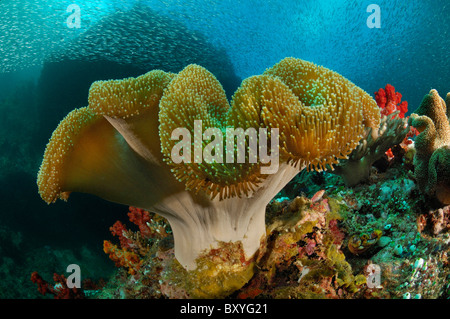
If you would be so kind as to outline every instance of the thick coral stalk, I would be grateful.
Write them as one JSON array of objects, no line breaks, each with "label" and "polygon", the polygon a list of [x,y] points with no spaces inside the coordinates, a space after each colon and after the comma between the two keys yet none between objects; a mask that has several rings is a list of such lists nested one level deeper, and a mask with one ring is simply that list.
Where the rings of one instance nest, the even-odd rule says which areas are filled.
[{"label": "thick coral stalk", "polygon": [[299,172],[299,168],[283,163],[278,172],[269,176],[258,190],[247,197],[221,199],[217,197],[212,200],[205,196],[203,198],[191,192],[187,191],[166,198],[158,204],[148,208],[166,218],[169,222],[174,234],[176,258],[187,269],[196,269],[196,258],[202,253],[218,247],[221,242],[235,242],[237,238],[242,242],[246,259],[250,259],[259,248],[261,241],[265,236],[265,209],[270,200]]}]

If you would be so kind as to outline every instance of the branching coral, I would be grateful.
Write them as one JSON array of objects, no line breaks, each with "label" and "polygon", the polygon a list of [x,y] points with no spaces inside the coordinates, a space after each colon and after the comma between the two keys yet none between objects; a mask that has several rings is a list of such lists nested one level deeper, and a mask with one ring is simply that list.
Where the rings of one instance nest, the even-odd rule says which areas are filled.
[{"label": "branching coral", "polygon": [[246,287],[242,288],[238,298],[247,298],[259,295],[263,298],[270,296],[277,298],[337,298],[344,293],[348,296],[358,291],[367,279],[362,275],[354,276],[352,268],[346,260],[342,250],[345,234],[338,228],[338,220],[343,219],[339,213],[342,204],[331,198],[320,198],[316,197],[310,200],[304,197],[297,197],[289,202],[278,203],[274,201],[269,207],[268,214],[268,225],[269,238],[263,254],[258,260],[258,271]]},{"label": "branching coral", "polygon": [[450,93],[447,94],[445,102],[439,95],[437,91],[433,89],[424,98],[420,106],[410,117],[409,124],[415,127],[420,132],[415,141],[416,153],[414,158],[415,172],[415,176],[420,190],[426,194],[437,199],[443,204],[450,204],[450,126],[449,122],[450,114]]},{"label": "branching coral", "polygon": [[402,94],[398,92],[395,92],[395,88],[391,85],[387,83],[385,89],[380,88],[375,94],[375,98],[379,107],[381,108],[381,114],[386,116],[391,114],[397,111],[399,111],[398,117],[403,118],[408,110],[408,105],[407,101],[401,101],[402,97]]},{"label": "branching coral", "polygon": [[[224,246],[220,243],[240,243],[246,259],[252,259],[265,235],[265,207],[274,196],[304,167],[320,170],[347,156],[357,144],[367,126],[375,128],[379,126],[379,110],[374,100],[365,92],[335,72],[302,60],[286,58],[263,74],[246,79],[235,93],[230,105],[220,84],[212,74],[200,66],[190,65],[176,75],[153,71],[135,79],[94,82],[89,93],[89,107],[72,111],[57,127],[47,147],[38,177],[39,193],[49,204],[58,198],[67,199],[71,191],[88,192],[109,200],[146,209],[166,217],[173,229],[176,259],[188,270],[196,269],[196,259],[209,250]],[[265,138],[277,142],[271,129],[279,129],[279,148],[272,149],[271,156],[279,154],[279,168],[274,172],[265,171],[267,160],[251,161],[250,151],[246,153],[244,162],[222,162],[216,158],[211,161],[200,161],[198,156],[213,145],[216,156],[227,142],[218,132],[224,132],[229,128],[266,129],[271,132]],[[184,160],[180,162],[173,161],[173,152],[179,143],[173,135],[177,128],[182,128],[195,138],[195,121],[202,121],[203,130],[215,129],[214,143],[206,143],[205,138],[186,143],[200,149],[189,162],[186,148],[182,151]],[[240,149],[263,139],[245,135],[241,140],[238,135],[232,137],[237,141],[225,154],[237,160]],[[229,267],[222,270],[232,273],[237,268]]]},{"label": "branching coral", "polygon": [[446,232],[450,230],[450,206],[446,206],[435,210],[431,210],[426,214],[421,214],[417,219],[417,227],[419,232],[423,232],[425,229],[429,229],[431,233],[436,236],[442,233]]},{"label": "branching coral", "polygon": [[160,239],[165,238],[169,232],[165,224],[160,221],[161,217],[155,216],[147,211],[134,207],[129,207],[129,220],[135,224],[139,229],[138,233],[127,229],[125,225],[120,221],[116,221],[110,229],[111,233],[119,238],[120,247],[107,240],[104,241],[103,246],[104,252],[109,255],[110,259],[115,262],[116,266],[126,268],[129,274],[134,275],[140,268],[146,255],[150,252],[150,245],[154,244],[155,238]]},{"label": "branching coral", "polygon": [[67,280],[64,275],[60,275],[54,272],[53,279],[56,284],[51,285],[42,278],[36,271],[31,274],[31,281],[38,285],[38,291],[43,295],[49,294],[54,296],[54,299],[84,299],[85,297],[84,291],[82,289],[74,287],[70,289],[67,284]]},{"label": "branching coral", "polygon": [[371,166],[387,152],[390,152],[391,147],[401,143],[405,140],[410,129],[407,123],[408,119],[404,117],[407,110],[407,101],[401,102],[402,95],[398,92],[396,92],[393,86],[388,84],[385,89],[379,89],[375,94],[376,101],[381,110],[382,119],[380,127],[376,129],[371,128],[367,128],[363,138],[355,149],[350,155],[348,160],[342,160],[333,172],[342,177],[346,185],[353,186],[369,178]]},{"label": "branching coral", "polygon": [[114,261],[117,267],[122,267],[127,268],[129,273],[133,276],[140,267],[141,267],[142,261],[139,255],[131,251],[124,249],[118,247],[110,242],[105,240],[103,245],[103,249],[105,253],[109,255],[109,258]]}]

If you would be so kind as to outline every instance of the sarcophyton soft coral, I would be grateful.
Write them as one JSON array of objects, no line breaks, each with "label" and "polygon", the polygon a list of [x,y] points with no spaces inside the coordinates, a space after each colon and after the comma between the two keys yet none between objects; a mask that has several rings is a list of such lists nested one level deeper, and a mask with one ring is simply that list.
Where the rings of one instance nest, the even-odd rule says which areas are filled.
[{"label": "sarcophyton soft coral", "polygon": [[[175,256],[184,268],[194,271],[205,271],[196,267],[201,257],[220,247],[234,247],[243,251],[246,261],[207,272],[208,277],[223,272],[232,284],[218,283],[218,289],[231,290],[239,288],[233,282],[244,284],[245,280],[232,280],[234,272],[236,277],[251,276],[252,260],[266,234],[265,221],[265,209],[270,200],[304,167],[320,170],[346,156],[356,147],[366,127],[378,128],[380,118],[379,110],[375,102],[368,94],[340,75],[330,70],[299,59],[286,58],[260,75],[247,78],[235,93],[230,106],[221,85],[211,73],[197,65],[189,65],[177,75],[156,70],[136,78],[108,81],[99,81],[92,84],[89,94],[89,106],[72,111],[55,130],[46,149],[38,177],[39,193],[48,204],[59,198],[67,199],[71,191],[91,193],[108,200],[142,208],[159,214],[169,221],[174,234]],[[202,120],[203,130],[211,128],[224,132],[227,128],[279,129],[279,147],[271,156],[279,154],[279,169],[271,174],[261,172],[267,163],[249,161],[250,155],[246,152],[244,163],[194,161],[174,163],[171,154],[178,143],[172,136],[177,128],[183,128],[195,137],[195,120]],[[233,152],[236,159],[240,148],[247,147],[253,139],[238,139]],[[193,143],[194,147],[200,147],[200,153],[212,144]],[[216,145],[226,145],[226,140],[215,137]]]},{"label": "sarcophyton soft coral", "polygon": [[449,123],[450,113],[450,93],[447,94],[445,101],[441,98],[436,90],[432,89],[424,98],[420,106],[410,117],[409,123],[419,131],[419,134],[415,140],[416,153],[414,158],[415,176],[420,190],[426,194],[437,199],[441,203],[446,205],[450,204],[450,127]]}]

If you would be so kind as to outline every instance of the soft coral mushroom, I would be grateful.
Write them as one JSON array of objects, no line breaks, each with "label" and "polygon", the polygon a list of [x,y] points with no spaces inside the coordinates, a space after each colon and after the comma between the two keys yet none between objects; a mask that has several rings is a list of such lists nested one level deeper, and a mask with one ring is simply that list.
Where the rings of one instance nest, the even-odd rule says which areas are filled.
[{"label": "soft coral mushroom", "polygon": [[[198,257],[212,249],[228,246],[222,243],[239,243],[248,261],[254,256],[265,236],[265,209],[270,200],[304,167],[322,169],[347,156],[358,143],[366,126],[378,127],[380,115],[375,101],[365,92],[335,72],[302,60],[287,58],[268,70],[262,75],[246,79],[235,94],[230,106],[221,85],[211,73],[198,65],[190,65],[176,75],[155,70],[135,79],[95,82],[90,88],[89,107],[75,110],[63,120],[53,134],[46,150],[38,178],[39,191],[43,199],[50,203],[58,198],[67,199],[71,191],[88,192],[109,200],[145,209],[159,214],[167,219],[173,231],[176,258],[187,270],[196,270]],[[217,127],[223,130],[227,127],[280,129],[279,153],[280,163],[278,171],[273,174],[261,174],[262,163],[225,163],[173,163],[170,152],[176,142],[170,136],[175,128],[182,127],[192,130],[194,120],[201,119],[206,127]],[[226,271],[236,271],[239,267],[228,267]]]}]

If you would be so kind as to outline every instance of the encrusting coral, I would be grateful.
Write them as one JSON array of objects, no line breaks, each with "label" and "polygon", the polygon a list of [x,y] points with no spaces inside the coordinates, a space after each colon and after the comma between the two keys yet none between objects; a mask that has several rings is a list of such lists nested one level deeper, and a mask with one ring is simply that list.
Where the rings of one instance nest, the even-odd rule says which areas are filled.
[{"label": "encrusting coral", "polygon": [[432,89],[424,98],[420,106],[410,117],[409,123],[419,131],[419,135],[416,137],[415,142],[416,153],[414,159],[415,170],[414,172],[419,189],[424,193],[437,200],[444,205],[450,204],[450,126],[449,122],[450,106],[450,93],[447,94],[445,101],[441,98],[436,90]]},{"label": "encrusting coral", "polygon": [[[197,267],[197,262],[212,250],[224,247],[240,250],[245,258],[241,265],[231,264],[207,273],[231,281],[229,286],[222,281],[207,291],[238,289],[235,283],[244,284],[243,273],[248,280],[252,276],[253,258],[266,234],[265,221],[265,209],[270,200],[304,167],[319,170],[337,163],[339,159],[346,158],[359,142],[366,127],[378,128],[380,114],[376,103],[368,94],[340,75],[325,68],[298,59],[286,58],[260,75],[245,79],[229,105],[221,85],[211,73],[197,65],[190,65],[175,75],[154,70],[138,78],[96,82],[91,87],[88,107],[74,110],[62,121],[53,134],[47,147],[38,177],[39,193],[48,204],[59,198],[66,200],[72,191],[91,193],[108,200],[142,208],[167,218],[173,231],[176,258],[184,268],[190,271],[206,271]],[[279,168],[274,172],[267,172],[267,160],[251,161],[250,151],[246,153],[244,162],[222,162],[215,156],[212,161],[199,161],[194,149],[200,145],[200,155],[213,145],[210,154],[218,154],[227,141],[219,133],[231,128],[269,130],[267,137],[274,148],[275,129],[279,129],[279,149],[272,150],[271,156],[279,154]],[[186,141],[178,141],[172,136],[177,128],[182,128],[193,136],[194,154],[194,161],[189,161],[187,149],[183,149],[183,162],[174,162],[172,154],[177,145]],[[241,140],[235,135],[237,143],[225,152],[235,158],[238,149],[252,145],[256,140],[249,134]],[[201,121],[205,133],[200,141],[195,140],[196,121]],[[207,129],[213,129],[214,141],[209,144],[205,143]]]}]

